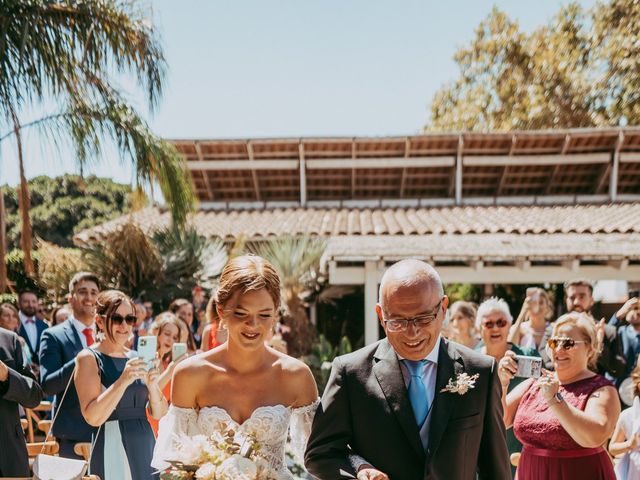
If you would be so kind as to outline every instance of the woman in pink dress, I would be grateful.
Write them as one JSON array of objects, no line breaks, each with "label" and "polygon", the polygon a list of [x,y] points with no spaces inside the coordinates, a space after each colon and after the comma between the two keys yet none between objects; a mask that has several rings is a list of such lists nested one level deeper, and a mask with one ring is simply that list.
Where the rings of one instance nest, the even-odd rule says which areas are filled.
[{"label": "woman in pink dress", "polygon": [[589,370],[589,366],[595,363],[601,342],[597,335],[594,320],[588,315],[581,313],[571,313],[561,316],[554,325],[552,335],[548,342],[548,349],[556,371],[552,373],[547,371],[537,380],[531,379],[519,385],[507,395],[506,387],[517,370],[517,361],[509,351],[500,362],[498,371],[503,387],[503,402],[505,426],[514,428],[514,433],[523,445],[516,475],[516,480],[615,480],[613,465],[603,446],[613,433],[620,411],[620,405],[615,388],[609,381]]}]

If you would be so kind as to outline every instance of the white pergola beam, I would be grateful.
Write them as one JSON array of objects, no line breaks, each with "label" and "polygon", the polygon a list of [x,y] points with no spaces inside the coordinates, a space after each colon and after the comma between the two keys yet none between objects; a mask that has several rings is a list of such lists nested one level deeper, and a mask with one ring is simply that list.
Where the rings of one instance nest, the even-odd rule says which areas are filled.
[{"label": "white pergola beam", "polygon": [[454,166],[455,161],[452,156],[445,156],[441,157],[407,157],[361,158],[342,158],[320,159],[308,159],[306,163],[308,170],[327,169],[353,169],[376,168],[409,168],[450,167]]},{"label": "white pergola beam", "polygon": [[271,159],[269,160],[256,160],[252,162],[245,160],[213,160],[193,161],[187,162],[187,168],[190,170],[273,170],[297,170],[299,167],[299,160],[294,160]]},{"label": "white pergola beam", "polygon": [[542,165],[555,165],[560,164],[564,165],[573,164],[595,164],[608,163],[610,160],[610,153],[606,153],[583,154],[554,155],[545,155],[485,156],[464,156],[463,163],[464,166],[488,166],[527,165],[539,166]]},{"label": "white pergola beam", "polygon": [[[444,283],[506,284],[557,283],[561,283],[579,277],[594,280],[618,280],[637,281],[640,276],[640,265],[628,265],[622,269],[617,265],[581,265],[575,272],[562,266],[537,266],[533,265],[528,269],[521,269],[516,266],[485,266],[480,270],[476,270],[471,266],[438,266],[436,263],[435,267]],[[365,271],[364,266],[353,266],[345,267],[337,266],[329,272],[329,280],[332,285],[365,285]],[[378,283],[384,271],[380,270],[378,274]]]}]

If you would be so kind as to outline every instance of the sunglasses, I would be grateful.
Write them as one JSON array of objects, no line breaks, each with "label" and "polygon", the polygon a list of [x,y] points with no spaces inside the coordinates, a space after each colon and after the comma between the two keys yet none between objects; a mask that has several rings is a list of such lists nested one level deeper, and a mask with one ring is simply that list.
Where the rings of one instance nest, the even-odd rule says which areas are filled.
[{"label": "sunglasses", "polygon": [[111,317],[111,323],[120,325],[124,322],[126,322],[128,326],[133,326],[135,325],[137,321],[137,317],[134,315],[129,315],[123,316],[119,314],[113,314]]},{"label": "sunglasses", "polygon": [[500,319],[496,321],[488,321],[482,324],[484,328],[491,329],[495,326],[498,328],[504,328],[508,323],[505,319]]},{"label": "sunglasses", "polygon": [[569,350],[575,347],[576,344],[584,344],[588,342],[581,340],[575,340],[570,338],[553,337],[548,339],[547,344],[551,350],[555,350],[559,347],[565,350]]}]

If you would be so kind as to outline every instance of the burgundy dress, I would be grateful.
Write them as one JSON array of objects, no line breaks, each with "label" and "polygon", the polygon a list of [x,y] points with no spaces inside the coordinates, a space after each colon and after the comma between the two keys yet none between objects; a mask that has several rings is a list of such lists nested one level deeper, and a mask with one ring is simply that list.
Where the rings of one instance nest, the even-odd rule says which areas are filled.
[{"label": "burgundy dress", "polygon": [[[575,442],[562,426],[555,415],[539,392],[539,388],[533,383],[522,398],[515,416],[513,428],[516,436],[523,445],[515,480],[615,480],[613,464],[604,448],[584,448]],[[565,401],[574,407],[584,410],[589,396],[597,389],[606,386],[612,386],[611,382],[598,374],[592,377],[561,386],[559,390]]]}]

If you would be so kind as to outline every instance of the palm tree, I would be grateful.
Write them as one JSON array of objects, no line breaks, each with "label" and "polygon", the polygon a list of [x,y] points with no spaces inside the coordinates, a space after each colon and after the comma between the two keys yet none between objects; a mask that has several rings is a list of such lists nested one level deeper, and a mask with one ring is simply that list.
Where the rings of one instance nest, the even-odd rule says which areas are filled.
[{"label": "palm tree", "polygon": [[[114,86],[113,74],[134,74],[146,92],[151,112],[156,107],[161,95],[166,64],[156,32],[146,19],[141,2],[108,0],[0,0],[0,127],[7,131],[0,135],[0,142],[12,137],[16,138],[21,179],[20,204],[22,220],[22,247],[25,251],[25,269],[32,273],[28,186],[24,174],[24,159],[20,132],[27,128],[38,128],[57,146],[66,139],[74,148],[81,172],[88,160],[101,152],[106,139],[113,141],[124,159],[134,163],[137,184],[158,182],[165,198],[171,208],[174,222],[179,225],[183,224],[189,211],[193,208],[193,190],[182,159],[173,146],[154,135],[141,117],[118,92]],[[55,108],[36,121],[21,124],[20,113],[30,109],[44,109],[53,99]]]},{"label": "palm tree", "polygon": [[305,355],[309,353],[317,335],[315,326],[311,324],[306,310],[307,304],[306,300],[314,295],[321,289],[323,282],[320,275],[320,261],[326,247],[326,240],[321,238],[306,236],[302,237],[282,237],[274,240],[248,245],[248,250],[266,259],[272,264],[279,274],[281,281],[282,301],[284,309],[284,318],[286,325],[291,328],[291,338],[288,343],[289,353],[295,357]]}]

